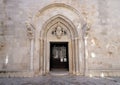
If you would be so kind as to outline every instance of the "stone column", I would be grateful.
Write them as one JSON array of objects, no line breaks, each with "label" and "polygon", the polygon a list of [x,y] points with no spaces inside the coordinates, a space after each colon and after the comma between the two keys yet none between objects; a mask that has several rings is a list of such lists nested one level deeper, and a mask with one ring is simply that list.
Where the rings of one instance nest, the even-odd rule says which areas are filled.
[{"label": "stone column", "polygon": [[68,44],[69,53],[68,51],[69,55],[69,71],[71,75],[73,71],[73,62],[72,55],[73,57],[72,48],[72,42],[73,41],[69,40],[69,46]]},{"label": "stone column", "polygon": [[39,70],[40,70],[40,74],[44,73],[43,72],[43,40],[44,39],[40,38],[40,55],[39,53],[40,57],[39,55],[40,58],[39,67],[40,65]]},{"label": "stone column", "polygon": [[77,74],[78,68],[78,60],[77,51],[77,47],[76,38],[74,38],[74,44],[75,48],[74,46],[75,54],[75,74]]},{"label": "stone column", "polygon": [[30,68],[32,72],[33,70],[33,60],[34,52],[33,54],[34,50],[34,40],[32,38],[30,41],[31,48],[30,49]]},{"label": "stone column", "polygon": [[86,63],[85,62],[86,68],[85,73],[86,77],[88,73],[88,61],[87,63],[88,55],[88,50],[87,46],[88,42],[86,41],[88,41],[88,37],[85,37],[85,57],[86,55],[85,59]]},{"label": "stone column", "polygon": [[46,66],[47,64],[46,68],[46,72],[49,73],[50,68],[49,70],[50,66],[50,45],[48,40],[47,39],[46,46],[47,44],[46,51],[47,51],[46,56]]},{"label": "stone column", "polygon": [[78,50],[79,60],[78,65],[79,63],[79,70],[80,76],[82,74],[81,67],[82,61],[82,57],[81,44],[81,40],[79,36],[78,41]]},{"label": "stone column", "polygon": [[34,50],[34,38],[30,37],[29,37],[30,45],[30,70],[33,71],[33,62]]},{"label": "stone column", "polygon": [[33,63],[34,51],[34,30],[32,26],[31,28],[31,24],[27,23],[26,22],[27,31],[27,35],[30,42],[30,70],[33,71],[34,65],[33,67]]},{"label": "stone column", "polygon": [[43,44],[44,42],[43,46],[44,46],[43,51],[44,55],[43,53],[43,74],[47,73],[46,72],[46,52],[47,54],[46,49],[46,39],[42,40],[44,41]]},{"label": "stone column", "polygon": [[75,53],[75,41],[72,37],[71,47],[72,51],[71,49],[72,53],[72,61],[73,73],[74,75],[76,72],[76,63],[75,65],[76,61],[75,58],[76,60]]},{"label": "stone column", "polygon": [[83,46],[82,47],[83,52],[82,50],[83,54],[82,57],[83,55],[83,60],[82,58],[83,62],[82,60],[83,68],[81,70],[83,69],[83,75],[87,74],[86,73],[86,61],[87,63],[86,58],[86,47],[85,42],[86,44],[86,38],[85,40],[86,33],[87,23],[85,23],[82,27],[82,40],[81,41]]},{"label": "stone column", "polygon": [[80,74],[79,71],[79,60],[78,47],[79,47],[78,44],[78,38],[76,36],[75,41],[75,52],[76,56],[75,54],[76,58],[76,74],[79,75]]}]

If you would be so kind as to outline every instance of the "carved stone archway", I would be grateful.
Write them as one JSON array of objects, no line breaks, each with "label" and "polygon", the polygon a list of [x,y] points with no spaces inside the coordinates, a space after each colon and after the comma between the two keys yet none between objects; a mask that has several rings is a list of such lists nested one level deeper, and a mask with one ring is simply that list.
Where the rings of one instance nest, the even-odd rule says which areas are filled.
[{"label": "carved stone archway", "polygon": [[[40,33],[40,57],[41,55],[40,59],[41,73],[44,74],[49,73],[50,69],[50,43],[51,41],[58,42],[63,42],[65,41],[69,43],[68,45],[69,53],[69,73],[78,75],[80,74],[80,70],[78,69],[80,69],[79,62],[80,64],[79,57],[79,53],[78,48],[79,50],[78,34],[76,29],[72,22],[69,19],[62,15],[57,15],[51,18],[44,24],[42,29]],[[56,33],[54,36],[52,32],[55,30],[62,30],[59,32],[56,32]],[[63,35],[61,32],[63,32],[63,30],[65,31],[66,35]]]}]

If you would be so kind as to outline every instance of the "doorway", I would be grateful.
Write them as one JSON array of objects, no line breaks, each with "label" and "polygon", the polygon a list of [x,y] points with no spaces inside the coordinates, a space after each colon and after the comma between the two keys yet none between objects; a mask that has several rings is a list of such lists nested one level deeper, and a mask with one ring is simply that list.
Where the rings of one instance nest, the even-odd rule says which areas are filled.
[{"label": "doorway", "polygon": [[[84,42],[81,35],[79,39],[78,33],[76,27],[77,26],[74,26],[73,22],[72,22],[66,17],[62,15],[56,15],[50,18],[50,19],[46,21],[43,27],[40,32],[40,62],[40,70],[41,74],[54,73],[56,72],[51,70],[54,69],[66,69],[68,73],[77,75],[81,74],[85,74],[82,72],[85,72],[83,68],[85,63],[84,62],[85,60],[83,54],[84,56]],[[66,47],[66,59],[57,57],[60,55],[60,50],[62,46],[65,47]],[[57,52],[54,51],[54,57],[52,56],[53,51],[52,48],[57,49]],[[81,56],[79,56],[79,52],[81,52]],[[59,27],[61,27],[61,29],[56,29]],[[81,42],[81,45],[79,45],[79,42]],[[64,60],[65,62],[62,61]],[[55,56],[56,55],[58,56]],[[56,59],[57,58],[59,59]]]},{"label": "doorway", "polygon": [[68,42],[50,42],[50,71],[58,70],[61,71],[59,70],[64,70],[68,71],[69,69],[69,61],[68,57],[69,59],[68,55],[69,57],[68,52]]}]

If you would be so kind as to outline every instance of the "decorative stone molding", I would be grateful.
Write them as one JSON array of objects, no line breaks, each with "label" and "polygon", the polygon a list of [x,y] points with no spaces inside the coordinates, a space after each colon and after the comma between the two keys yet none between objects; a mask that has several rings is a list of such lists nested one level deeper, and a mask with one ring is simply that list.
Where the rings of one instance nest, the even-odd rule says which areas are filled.
[{"label": "decorative stone molding", "polygon": [[85,17],[81,16],[82,14],[82,13],[78,11],[78,10],[71,6],[64,3],[52,3],[54,4],[50,4],[44,7],[40,10],[39,11],[36,15],[36,17],[38,17],[42,15],[42,13],[46,11],[55,7],[56,9],[56,7],[61,8],[61,7],[64,8],[68,9],[74,13],[78,16],[79,16],[80,21],[83,23],[85,23],[85,20],[83,18]]}]

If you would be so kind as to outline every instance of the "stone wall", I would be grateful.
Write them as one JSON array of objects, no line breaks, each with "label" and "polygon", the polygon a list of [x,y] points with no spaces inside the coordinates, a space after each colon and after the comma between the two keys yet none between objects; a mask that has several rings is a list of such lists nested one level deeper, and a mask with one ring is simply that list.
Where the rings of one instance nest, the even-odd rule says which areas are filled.
[{"label": "stone wall", "polygon": [[[1,5],[0,5],[1,10],[0,15],[1,20],[0,23],[0,32],[3,34],[0,36],[1,38],[1,44],[3,41],[3,46],[1,47],[0,54],[0,69],[2,70],[17,71],[28,70],[29,68],[29,43],[27,39],[26,33],[26,29],[25,24],[24,25],[26,19],[26,15],[23,14],[23,10],[19,4],[20,4],[20,1],[12,0],[1,0]],[[7,68],[5,64],[7,63]],[[8,59],[8,64],[7,62]]]},{"label": "stone wall", "polygon": [[[120,69],[119,61],[120,47],[120,37],[119,39],[120,34],[120,30],[119,28],[120,26],[118,21],[120,20],[119,13],[119,9],[120,11],[118,3],[120,3],[118,0],[113,1],[111,0],[98,0],[96,4],[94,16],[93,21],[94,21],[88,34],[88,55],[89,53],[88,60],[88,68],[90,73],[94,75],[101,75],[101,73],[105,73],[106,76],[109,76],[120,75],[119,73]],[[96,73],[97,73],[98,71],[98,74],[93,74]]]},{"label": "stone wall", "polygon": [[[34,71],[39,71],[40,68],[39,63],[39,50],[38,46],[39,42],[39,32],[46,21],[47,20],[57,14],[61,14],[65,16],[72,21],[78,31],[78,34],[81,30],[84,23],[81,21],[85,21],[87,23],[85,39],[85,56],[81,53],[78,57],[85,57],[85,60],[86,64],[85,65],[86,75],[100,76],[102,72],[106,76],[120,76],[120,64],[119,60],[120,50],[120,23],[119,25],[120,17],[120,7],[119,5],[120,1],[118,0],[31,0],[27,1],[23,0],[0,0],[0,70],[3,71],[30,71],[31,67],[31,62],[35,63],[34,64]],[[30,38],[31,37],[27,36],[28,31],[26,25],[29,24],[33,24],[35,27],[37,31],[35,31],[35,48],[33,48],[34,52],[34,61],[31,61]],[[43,8],[49,5],[55,3],[60,3],[65,4],[72,7],[77,10],[80,16],[77,15],[73,12],[71,12],[75,10],[68,10],[67,7],[62,7],[58,8],[54,6],[49,9],[47,8],[44,10],[48,9],[47,11],[41,10]],[[39,14],[40,9],[41,13]],[[38,15],[38,18],[35,16]],[[81,34],[78,36],[81,37]],[[36,22],[34,21],[39,20]],[[84,67],[80,67],[83,68],[84,70]],[[82,52],[84,51],[79,51]]]}]

